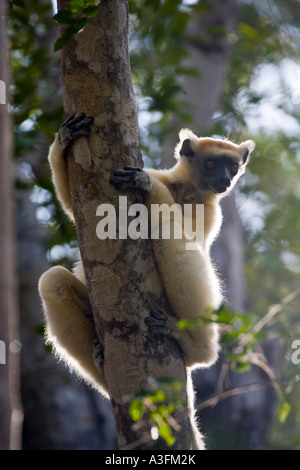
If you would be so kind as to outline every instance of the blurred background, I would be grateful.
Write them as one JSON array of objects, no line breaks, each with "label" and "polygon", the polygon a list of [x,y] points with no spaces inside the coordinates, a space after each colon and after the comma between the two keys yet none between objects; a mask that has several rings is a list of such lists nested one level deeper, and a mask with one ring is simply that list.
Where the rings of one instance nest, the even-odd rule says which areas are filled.
[{"label": "blurred background", "polygon": [[[197,371],[193,376],[197,398],[199,421],[208,449],[300,449],[300,392],[297,348],[300,349],[299,291],[300,259],[300,4],[299,0],[129,0],[131,66],[139,114],[141,137],[145,165],[166,168],[174,166],[173,151],[181,127],[190,127],[197,135],[230,138],[238,143],[251,138],[257,142],[245,175],[234,192],[223,204],[224,222],[221,234],[213,249],[214,260],[224,280],[224,289],[230,307],[223,312],[222,321],[228,326],[223,337],[224,353],[216,365],[209,370]],[[76,238],[74,229],[60,209],[53,191],[47,159],[48,148],[63,118],[59,54],[52,49],[58,33],[51,0],[7,1],[8,18],[6,36],[9,40],[10,108],[14,128],[13,143],[14,204],[17,234],[17,260],[16,289],[19,306],[14,323],[16,332],[9,348],[13,357],[21,358],[10,362],[15,383],[20,374],[20,395],[15,396],[13,418],[17,429],[13,446],[25,449],[115,449],[117,445],[110,405],[67,371],[45,347],[43,317],[37,286],[38,278],[50,265],[61,264],[70,268],[76,256]],[[0,358],[0,447],[5,448],[9,409],[4,405],[8,392],[4,370],[7,351],[3,347]],[[5,344],[5,312],[0,310],[0,340]]]}]

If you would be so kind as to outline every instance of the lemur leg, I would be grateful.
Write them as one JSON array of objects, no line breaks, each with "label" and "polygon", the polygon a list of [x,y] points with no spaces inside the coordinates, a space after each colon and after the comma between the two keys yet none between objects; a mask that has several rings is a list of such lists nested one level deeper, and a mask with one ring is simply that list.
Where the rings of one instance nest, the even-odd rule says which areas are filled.
[{"label": "lemur leg", "polygon": [[[152,240],[155,257],[168,299],[171,308],[177,319],[192,319],[209,315],[208,307],[215,309],[219,308],[222,298],[218,279],[209,257],[200,247],[196,250],[186,250],[186,240],[183,233],[182,239],[165,239],[161,238]],[[218,353],[218,340],[217,325],[213,324],[207,324],[192,330],[179,330],[176,325],[176,319],[167,316],[168,320],[165,331],[178,341],[184,353],[186,365],[191,366],[195,364],[210,365],[216,361]],[[125,170],[117,170],[110,181],[118,189],[128,188],[133,189],[140,189],[146,192],[147,196],[146,203],[149,212],[152,205],[165,203],[169,205],[176,204],[166,186],[156,178],[139,168],[125,167]],[[175,217],[171,217],[167,222],[171,224],[171,234]]]},{"label": "lemur leg", "polygon": [[103,359],[103,349],[97,341],[97,337],[92,318],[91,309],[86,286],[69,271],[63,267],[57,266],[51,268],[41,276],[39,283],[39,290],[43,303],[47,324],[47,340],[51,343],[59,357],[67,363],[71,369],[77,370],[84,379],[103,394],[107,395],[105,382],[102,370],[101,362]]},{"label": "lemur leg", "polygon": [[53,143],[50,148],[48,159],[51,167],[53,177],[53,181],[56,188],[57,195],[66,213],[73,219],[73,215],[70,192],[67,168],[67,163],[64,154],[67,147],[72,141],[80,137],[89,135],[94,118],[92,117],[88,117],[83,113],[79,113],[76,117],[70,116],[60,127],[58,134],[57,134]]}]

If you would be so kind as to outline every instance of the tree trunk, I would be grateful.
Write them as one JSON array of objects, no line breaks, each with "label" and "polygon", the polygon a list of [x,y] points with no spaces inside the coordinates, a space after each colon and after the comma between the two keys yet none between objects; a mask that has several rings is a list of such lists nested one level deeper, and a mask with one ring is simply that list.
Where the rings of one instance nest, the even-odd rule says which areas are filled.
[{"label": "tree trunk", "polygon": [[[11,166],[12,152],[12,129],[7,108],[7,94],[1,93],[0,116],[0,141],[1,145],[0,154],[0,190],[1,212],[0,237],[1,254],[0,261],[0,297],[1,301],[0,314],[0,339],[1,343],[0,372],[0,449],[18,449],[20,445],[20,424],[22,414],[18,404],[19,400],[18,392],[19,388],[19,368],[18,364],[19,350],[17,335],[17,296],[15,262],[15,243],[13,193],[13,186]],[[6,2],[0,2],[0,75],[2,91],[7,87],[8,81],[7,62],[6,23],[7,19]]]},{"label": "tree trunk", "polygon": [[[237,0],[207,0],[207,9],[195,16],[188,26],[187,31],[190,41],[188,48],[188,54],[184,65],[188,68],[197,71],[197,75],[185,75],[181,83],[182,90],[178,99],[187,103],[192,115],[194,132],[199,136],[205,136],[211,128],[213,115],[217,108],[228,63],[229,45],[227,37],[229,32],[233,29],[236,20]],[[177,135],[168,137],[161,156],[161,168],[167,168],[174,165],[173,151],[174,145],[177,141]],[[186,127],[186,123],[182,123],[178,117],[174,117],[173,127]],[[220,30],[220,34],[213,33],[218,26]]]},{"label": "tree trunk", "polygon": [[[84,112],[95,117],[92,134],[88,140],[82,138],[76,142],[68,154],[69,177],[78,239],[82,257],[96,326],[99,338],[104,347],[104,372],[110,395],[117,428],[119,447],[134,446],[138,448],[168,448],[162,440],[151,441],[150,433],[152,425],[147,419],[138,427],[134,427],[128,412],[129,403],[124,401],[126,396],[137,393],[146,384],[149,377],[161,377],[166,376],[186,380],[184,363],[177,345],[170,338],[149,338],[144,321],[151,309],[167,305],[156,269],[149,240],[109,239],[100,241],[96,235],[96,210],[100,203],[109,203],[117,208],[119,194],[108,184],[113,171],[126,165],[142,166],[136,108],[131,79],[128,50],[128,8],[126,0],[101,0],[98,16],[89,21],[85,27],[62,51],[62,69],[65,113],[69,115]],[[182,429],[174,435],[177,439],[174,447],[178,449],[189,449],[190,425],[187,417],[176,414],[176,418]],[[128,205],[137,202],[136,194],[129,194]],[[66,7],[66,0],[59,0],[59,10]]]}]

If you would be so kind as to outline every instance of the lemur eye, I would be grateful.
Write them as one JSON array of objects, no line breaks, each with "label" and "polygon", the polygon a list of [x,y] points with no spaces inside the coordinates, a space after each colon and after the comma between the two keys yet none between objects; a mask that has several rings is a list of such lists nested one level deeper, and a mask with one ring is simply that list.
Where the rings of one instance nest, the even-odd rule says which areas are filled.
[{"label": "lemur eye", "polygon": [[238,172],[238,165],[237,164],[233,164],[231,168],[232,173],[235,174]]},{"label": "lemur eye", "polygon": [[207,160],[205,163],[205,167],[207,170],[211,170],[213,169],[215,165],[213,160]]}]

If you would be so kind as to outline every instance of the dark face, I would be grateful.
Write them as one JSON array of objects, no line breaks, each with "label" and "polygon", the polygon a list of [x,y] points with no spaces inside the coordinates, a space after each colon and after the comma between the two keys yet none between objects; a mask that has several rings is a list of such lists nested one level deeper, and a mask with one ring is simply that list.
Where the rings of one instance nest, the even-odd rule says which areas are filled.
[{"label": "dark face", "polygon": [[200,185],[202,185],[205,179],[207,187],[217,194],[221,194],[227,191],[231,184],[232,180],[237,174],[239,170],[239,161],[223,156],[225,157],[209,157],[204,160],[204,167],[203,169],[205,177],[204,179],[202,174]]}]

